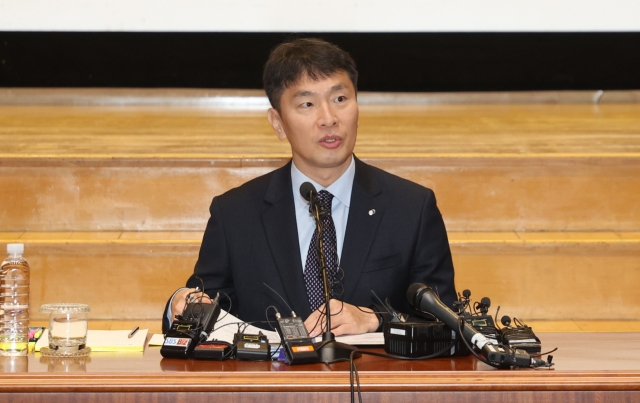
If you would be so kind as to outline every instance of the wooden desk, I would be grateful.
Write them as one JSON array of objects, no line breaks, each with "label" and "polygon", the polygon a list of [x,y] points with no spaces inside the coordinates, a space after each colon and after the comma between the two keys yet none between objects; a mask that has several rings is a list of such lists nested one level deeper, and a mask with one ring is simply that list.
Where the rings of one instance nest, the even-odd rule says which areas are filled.
[{"label": "wooden desk", "polygon": [[[276,362],[198,361],[192,360],[162,359],[157,348],[147,348],[144,354],[93,353],[89,359],[74,361],[53,361],[36,354],[14,361],[4,357],[0,358],[0,368],[6,372],[11,370],[24,372],[4,373],[0,378],[0,400],[4,402],[228,402],[268,402],[273,401],[344,402],[349,400],[349,381],[348,364],[290,366]],[[556,370],[529,370],[499,371],[488,367],[471,357],[422,361],[401,361],[365,356],[357,361],[363,393],[363,402],[399,402],[420,401],[461,403],[466,402],[631,402],[640,400],[640,333],[541,333],[544,348],[560,347],[555,354]]]}]

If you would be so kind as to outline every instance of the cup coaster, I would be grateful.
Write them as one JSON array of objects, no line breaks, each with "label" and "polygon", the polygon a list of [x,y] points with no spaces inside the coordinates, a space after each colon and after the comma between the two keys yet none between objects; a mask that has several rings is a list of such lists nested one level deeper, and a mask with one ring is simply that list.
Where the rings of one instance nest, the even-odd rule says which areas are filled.
[{"label": "cup coaster", "polygon": [[73,357],[82,357],[89,356],[91,351],[91,347],[86,347],[82,349],[71,351],[53,350],[47,347],[42,347],[40,350],[41,355],[45,357],[66,357],[64,358]]}]

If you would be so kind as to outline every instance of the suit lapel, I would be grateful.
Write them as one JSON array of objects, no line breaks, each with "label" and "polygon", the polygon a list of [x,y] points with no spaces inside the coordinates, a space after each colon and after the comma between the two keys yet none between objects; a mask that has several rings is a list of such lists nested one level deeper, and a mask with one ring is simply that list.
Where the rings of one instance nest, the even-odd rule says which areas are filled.
[{"label": "suit lapel", "polygon": [[344,299],[349,300],[355,289],[369,252],[373,240],[384,211],[384,207],[380,198],[375,196],[381,194],[381,189],[370,167],[356,158],[356,169],[343,248],[340,267],[345,271],[343,283],[344,287]]},{"label": "suit lapel", "polygon": [[262,220],[267,240],[289,303],[299,316],[306,318],[310,313],[309,303],[304,280],[299,245],[291,181],[291,162],[282,168],[275,171],[264,199],[267,206],[261,213]]}]

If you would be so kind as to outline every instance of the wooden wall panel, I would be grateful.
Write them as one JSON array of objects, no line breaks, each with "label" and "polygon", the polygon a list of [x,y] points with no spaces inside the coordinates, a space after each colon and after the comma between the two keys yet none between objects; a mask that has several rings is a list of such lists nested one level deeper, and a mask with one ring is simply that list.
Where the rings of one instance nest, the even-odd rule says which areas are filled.
[{"label": "wooden wall panel", "polygon": [[527,320],[636,320],[640,315],[640,294],[636,290],[636,285],[640,283],[640,249],[637,244],[580,243],[574,244],[567,243],[543,244],[535,242],[527,245],[493,244],[455,244],[452,249],[456,274],[456,285],[459,292],[466,288],[471,289],[473,300],[479,300],[486,295],[493,302],[490,311],[493,315],[497,306],[501,306],[500,314]]},{"label": "wooden wall panel", "polygon": [[30,298],[33,320],[45,320],[49,317],[37,311],[40,304],[62,302],[79,302],[89,304],[91,308],[90,319],[135,319],[160,320],[167,300],[177,288],[182,287],[193,270],[199,250],[198,242],[177,243],[85,244],[27,244],[28,259],[32,268]]},{"label": "wooden wall panel", "polygon": [[[640,164],[639,158],[476,158],[379,159],[369,158],[367,162],[433,189],[448,229],[452,231],[549,231],[640,230]],[[12,197],[0,198],[0,230],[27,231],[203,230],[209,215],[208,208],[213,197],[283,164],[284,159],[265,162],[236,162],[220,161],[212,167],[210,162],[182,162],[174,166],[168,161],[165,166],[151,166],[143,161],[122,163],[114,162],[77,162],[67,166],[34,162],[26,166],[13,166],[6,162],[0,170],[0,188],[10,190]],[[223,166],[227,164],[244,166]]]}]

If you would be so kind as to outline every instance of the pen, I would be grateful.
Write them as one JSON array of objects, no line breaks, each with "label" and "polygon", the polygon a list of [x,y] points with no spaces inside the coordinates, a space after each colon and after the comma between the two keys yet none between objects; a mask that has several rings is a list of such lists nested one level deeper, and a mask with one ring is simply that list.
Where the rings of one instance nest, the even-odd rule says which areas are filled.
[{"label": "pen", "polygon": [[129,333],[128,338],[132,338],[139,329],[139,326],[137,326]]}]

